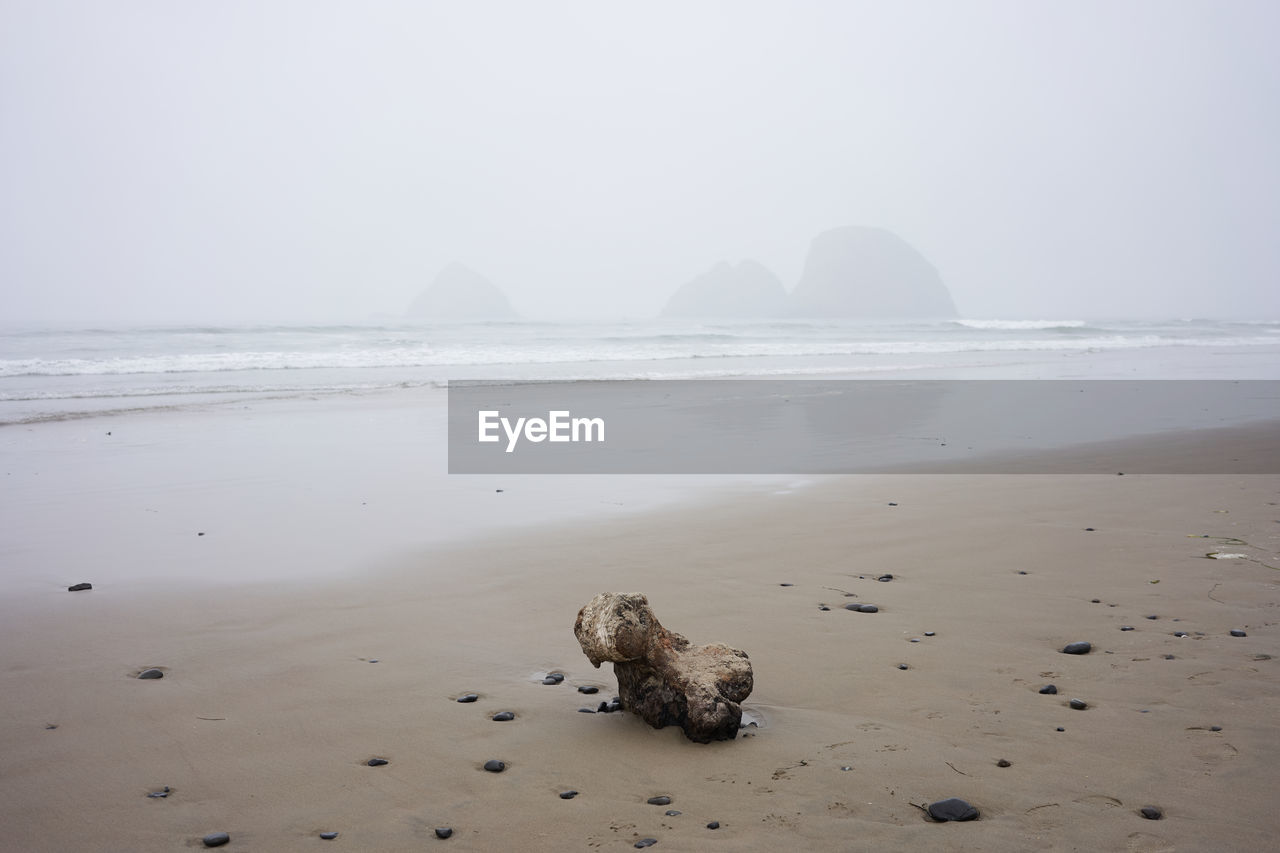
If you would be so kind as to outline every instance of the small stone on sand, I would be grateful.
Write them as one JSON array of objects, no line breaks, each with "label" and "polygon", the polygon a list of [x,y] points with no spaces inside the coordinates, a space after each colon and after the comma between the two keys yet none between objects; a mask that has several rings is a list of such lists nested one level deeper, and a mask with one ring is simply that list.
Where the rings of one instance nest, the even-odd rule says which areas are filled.
[{"label": "small stone on sand", "polygon": [[588,694],[595,694],[598,692],[598,688],[594,686],[588,685],[582,685],[577,688],[579,693]]},{"label": "small stone on sand", "polygon": [[667,816],[678,816],[682,814],[680,810],[670,809],[663,813]]},{"label": "small stone on sand", "polygon": [[1001,759],[996,762],[996,767],[1006,768],[1011,766],[1011,762],[1005,759]]},{"label": "small stone on sand", "polygon": [[82,582],[68,587],[69,592],[83,591],[92,589],[92,583]]},{"label": "small stone on sand", "polygon": [[1218,732],[1222,731],[1222,727],[1218,725],[1212,725],[1209,730],[1212,732]]},{"label": "small stone on sand", "polygon": [[906,670],[909,668],[908,665],[904,664],[900,664],[896,667],[900,670]]},{"label": "small stone on sand", "polygon": [[1042,687],[1038,692],[1041,694],[1049,695],[1056,694],[1057,690],[1056,686],[1052,684],[1049,684]]},{"label": "small stone on sand", "polygon": [[717,821],[710,821],[706,826],[708,829],[715,830],[720,827],[720,823]]},{"label": "small stone on sand", "polygon": [[473,693],[469,693],[458,697],[456,701],[459,703],[471,703],[477,701],[479,697],[478,694]]},{"label": "small stone on sand", "polygon": [[368,760],[367,765],[371,767],[382,766],[389,764],[388,760],[383,758],[379,758],[375,757]]},{"label": "small stone on sand", "polygon": [[1062,650],[1062,653],[1068,654],[1079,655],[1088,654],[1092,649],[1091,643],[1086,641],[1078,641],[1067,644]]},{"label": "small stone on sand", "polygon": [[1247,633],[1243,630],[1237,629],[1231,629],[1229,632],[1230,636],[1235,637],[1246,637]]},{"label": "small stone on sand", "polygon": [[1153,806],[1144,806],[1139,811],[1142,817],[1151,820],[1159,820],[1163,818],[1163,813],[1160,808]]},{"label": "small stone on sand", "polygon": [[451,837],[453,833],[452,827],[439,827],[434,829],[434,832],[437,838],[442,839],[447,839]]},{"label": "small stone on sand", "polygon": [[228,833],[223,832],[209,834],[203,837],[202,842],[206,847],[216,847],[225,845],[230,842],[230,837]]},{"label": "small stone on sand", "polygon": [[496,759],[490,759],[483,764],[483,769],[490,772],[497,773],[503,772],[506,766],[504,762]]},{"label": "small stone on sand", "polygon": [[568,790],[559,793],[559,797],[566,800],[571,799],[577,796],[579,792],[575,790]]},{"label": "small stone on sand", "polygon": [[1069,700],[1069,705],[1072,709],[1079,710],[1084,710],[1088,708],[1087,702],[1077,698],[1073,698]]},{"label": "small stone on sand", "polygon": [[496,713],[492,718],[493,721],[509,721],[513,720],[515,716],[513,712],[507,711]]},{"label": "small stone on sand", "polygon": [[652,797],[647,800],[647,803],[651,805],[669,805],[671,802],[671,797],[663,795],[665,796],[658,796]]},{"label": "small stone on sand", "polygon": [[638,841],[633,845],[636,848],[647,848],[657,843],[657,839],[649,837],[650,838],[645,838]]},{"label": "small stone on sand", "polygon": [[154,668],[150,668],[143,671],[138,674],[137,678],[147,680],[164,678],[164,674],[162,670]]},{"label": "small stone on sand", "polygon": [[325,832],[320,832],[319,835],[320,838],[326,840],[332,840],[338,837],[339,833],[335,831],[327,831]]},{"label": "small stone on sand", "polygon": [[858,607],[858,612],[869,613],[878,613],[878,606],[871,604],[863,604]]},{"label": "small stone on sand", "polygon": [[1132,626],[1124,625],[1126,626],[1121,626],[1120,630],[1123,631],[1131,631],[1135,630],[1133,626]]},{"label": "small stone on sand", "polygon": [[891,574],[884,574],[876,578],[878,582],[891,582],[895,577]]},{"label": "small stone on sand", "polygon": [[931,637],[935,636],[935,632],[933,631],[928,631],[924,632],[924,637]]},{"label": "small stone on sand", "polygon": [[967,821],[977,819],[980,812],[970,804],[960,798],[948,798],[929,805],[927,811],[930,817],[937,821]]}]

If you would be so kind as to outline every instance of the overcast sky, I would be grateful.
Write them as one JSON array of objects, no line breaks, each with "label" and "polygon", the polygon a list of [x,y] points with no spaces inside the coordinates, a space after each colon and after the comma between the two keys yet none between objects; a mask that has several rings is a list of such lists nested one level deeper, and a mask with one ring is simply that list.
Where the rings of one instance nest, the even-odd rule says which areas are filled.
[{"label": "overcast sky", "polygon": [[1138,316],[1280,319],[1280,4],[1273,2],[836,2],[341,2],[321,0],[229,2],[0,0],[0,323],[358,320],[376,312],[399,313],[444,265],[462,261],[496,282],[525,316],[652,316],[678,286],[721,260],[757,259],[794,287],[811,237],[828,228],[852,224],[888,227],[937,265],[964,316],[1016,318]]}]

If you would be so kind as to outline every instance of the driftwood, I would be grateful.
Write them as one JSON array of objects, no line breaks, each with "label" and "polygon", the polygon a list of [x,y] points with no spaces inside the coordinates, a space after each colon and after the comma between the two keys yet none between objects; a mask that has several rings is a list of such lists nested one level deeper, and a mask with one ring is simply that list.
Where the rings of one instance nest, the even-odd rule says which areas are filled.
[{"label": "driftwood", "polygon": [[643,594],[600,593],[578,613],[574,631],[586,656],[597,669],[603,661],[613,662],[622,707],[636,713],[656,729],[675,724],[694,742],[734,739],[738,733],[742,712],[740,705],[753,690],[752,667],[746,652],[718,643],[695,647],[682,635],[666,630],[658,621]]}]

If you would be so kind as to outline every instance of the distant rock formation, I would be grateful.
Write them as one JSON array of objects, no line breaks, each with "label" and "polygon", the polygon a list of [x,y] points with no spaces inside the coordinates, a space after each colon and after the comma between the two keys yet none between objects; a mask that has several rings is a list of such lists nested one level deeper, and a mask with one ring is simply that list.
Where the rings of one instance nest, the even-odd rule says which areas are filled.
[{"label": "distant rock formation", "polygon": [[430,285],[409,306],[405,316],[417,319],[456,321],[463,320],[508,320],[518,318],[504,293],[490,281],[474,271],[458,263],[452,263],[439,273]]},{"label": "distant rock formation", "polygon": [[791,316],[878,319],[913,318],[949,318],[957,315],[953,301],[934,266],[916,250],[896,235],[884,229],[854,226],[835,229],[819,235],[812,241],[801,279],[791,295],[788,312]]},{"label": "distant rock formation", "polygon": [[722,261],[703,274],[681,286],[671,297],[662,311],[662,317],[745,319],[777,317],[783,315],[787,301],[787,293],[778,277],[761,264],[750,260],[745,260],[734,266]]}]

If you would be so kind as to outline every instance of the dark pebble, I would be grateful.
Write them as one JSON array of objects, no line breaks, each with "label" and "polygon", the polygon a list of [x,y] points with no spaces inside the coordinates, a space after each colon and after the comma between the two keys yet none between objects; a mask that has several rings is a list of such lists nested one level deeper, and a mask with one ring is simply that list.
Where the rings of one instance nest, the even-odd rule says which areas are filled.
[{"label": "dark pebble", "polygon": [[970,804],[960,798],[948,798],[929,805],[927,810],[930,817],[937,821],[967,821],[977,819],[980,812]]},{"label": "dark pebble", "polygon": [[779,583],[780,588],[781,587],[791,587],[794,585],[791,583]]},{"label": "dark pebble", "polygon": [[57,724],[46,724],[45,729],[48,730],[55,730],[59,727],[58,726]]},{"label": "dark pebble", "polygon": [[568,790],[559,793],[559,797],[566,800],[571,799],[577,796],[579,792],[575,790]]},{"label": "dark pebble", "polygon": [[893,580],[894,576],[891,574],[884,574],[876,578],[878,582],[888,582]]},{"label": "dark pebble", "polygon": [[888,506],[898,506],[898,503],[894,502],[888,502]]},{"label": "dark pebble", "polygon": [[382,766],[389,764],[389,760],[382,758],[372,758],[367,761],[367,765],[371,767]]},{"label": "dark pebble", "polygon": [[514,713],[509,711],[505,711],[495,714],[492,718],[493,721],[512,721],[515,717]]},{"label": "dark pebble", "polygon": [[1087,702],[1077,698],[1073,698],[1069,700],[1069,705],[1072,709],[1079,710],[1084,710],[1088,708]]},{"label": "dark pebble", "polygon": [[1096,528],[1088,527],[1087,527],[1083,529],[1087,532],[1094,532]]},{"label": "dark pebble", "polygon": [[379,659],[370,659],[368,662],[372,664],[376,664],[380,662]]},{"label": "dark pebble", "polygon": [[1071,642],[1062,649],[1062,653],[1068,654],[1079,655],[1088,654],[1092,649],[1091,643],[1086,641]]},{"label": "dark pebble", "polygon": [[678,810],[670,809],[663,813],[667,816],[678,816],[682,814],[682,812]]},{"label": "dark pebble", "polygon": [[589,695],[598,693],[598,687],[587,685],[582,685],[577,688],[578,692]]},{"label": "dark pebble", "polygon": [[871,604],[863,604],[858,607],[858,612],[869,613],[878,613],[878,606]]},{"label": "dark pebble", "polygon": [[326,840],[332,840],[338,837],[339,833],[335,831],[328,831],[319,833],[319,838]]},{"label": "dark pebble", "polygon": [[710,821],[705,827],[714,831],[720,827],[720,823],[717,821]]},{"label": "dark pebble", "polygon": [[228,833],[223,832],[209,834],[203,837],[202,842],[206,847],[215,847],[222,846],[230,842],[230,837]]},{"label": "dark pebble", "polygon": [[636,848],[644,848],[649,847],[657,843],[657,839],[649,837],[651,838],[645,838],[638,841],[633,845]]},{"label": "dark pebble", "polygon": [[483,769],[490,772],[497,773],[503,772],[506,766],[504,762],[496,759],[490,759],[483,764]]},{"label": "dark pebble", "polygon": [[597,708],[597,712],[602,713],[609,713],[611,709],[609,703],[605,702],[601,702]]},{"label": "dark pebble", "polygon": [[1121,626],[1120,630],[1123,631],[1131,631],[1135,630],[1133,626],[1129,626],[1125,625],[1127,626]]},{"label": "dark pebble", "polygon": [[917,643],[921,642],[919,638],[913,638],[908,641],[911,643]]},{"label": "dark pebble", "polygon": [[896,667],[900,670],[906,670],[909,668],[908,665],[904,664],[900,664]]},{"label": "dark pebble", "polygon": [[820,611],[829,611],[830,609],[828,606],[824,605],[820,605],[819,608]]},{"label": "dark pebble", "polygon": [[647,800],[647,803],[651,805],[669,805],[671,802],[671,797],[663,795],[665,796],[658,796],[652,797]]},{"label": "dark pebble", "polygon": [[1156,620],[1159,618],[1158,615],[1148,615],[1144,617],[1149,620]]},{"label": "dark pebble", "polygon": [[201,537],[205,535],[206,534],[202,531],[197,533],[198,534],[196,535]]},{"label": "dark pebble", "polygon": [[1016,574],[1022,575],[1026,575],[1030,574],[1026,571],[1024,570],[1019,570]]},{"label": "dark pebble", "polygon": [[1174,655],[1170,654],[1166,654],[1165,656],[1164,654],[1164,659],[1168,660],[1172,660],[1176,659]]},{"label": "dark pebble", "polygon": [[459,703],[471,703],[477,701],[479,697],[478,694],[469,693],[458,697],[456,701]]},{"label": "dark pebble", "polygon": [[1176,637],[1183,638],[1190,636],[1186,631],[1176,631],[1171,634]]},{"label": "dark pebble", "polygon": [[1222,727],[1217,725],[1215,725],[1210,727],[1210,731],[1213,732],[1218,732],[1222,731]]},{"label": "dark pebble", "polygon": [[857,612],[861,605],[854,603],[849,603],[844,606],[845,609],[850,611]]},{"label": "dark pebble", "polygon": [[1139,811],[1140,815],[1149,820],[1159,820],[1163,818],[1163,813],[1160,808],[1152,806],[1144,806]]},{"label": "dark pebble", "polygon": [[845,766],[840,767],[841,771],[851,771],[853,770],[852,766],[845,765]]},{"label": "dark pebble", "polygon": [[447,839],[452,836],[453,832],[452,828],[446,827],[437,827],[434,831],[437,838],[442,839]]},{"label": "dark pebble", "polygon": [[159,679],[164,677],[164,673],[159,669],[151,668],[140,672],[137,678],[149,680],[154,679]]},{"label": "dark pebble", "polygon": [[1100,599],[1094,598],[1095,599],[1091,599],[1091,603],[1101,603]]},{"label": "dark pebble", "polygon": [[935,636],[935,632],[933,631],[928,631],[924,632],[924,637],[931,637]]},{"label": "dark pebble", "polygon": [[565,679],[565,675],[560,672],[549,672],[546,677],[556,680],[557,682],[561,682]]},{"label": "dark pebble", "polygon": [[82,582],[68,587],[69,592],[83,591],[92,589],[92,583]]},{"label": "dark pebble", "polygon": [[1051,695],[1057,693],[1057,689],[1055,685],[1049,684],[1042,687],[1038,692],[1041,694]]},{"label": "dark pebble", "polygon": [[616,712],[622,710],[622,706],[620,700],[615,697],[610,703],[607,708],[608,712]]},{"label": "dark pebble", "polygon": [[164,786],[162,790],[158,791],[150,792],[147,795],[148,798],[166,798],[171,792],[171,788],[168,786]]},{"label": "dark pebble", "polygon": [[[580,707],[578,710],[579,713],[590,713],[592,714],[597,713],[597,709],[593,709],[588,707]],[[602,706],[606,707],[603,702]]]},{"label": "dark pebble", "polygon": [[1247,633],[1243,630],[1237,629],[1231,629],[1229,632],[1230,636],[1235,637],[1246,637]]},{"label": "dark pebble", "polygon": [[557,685],[561,683],[564,679],[557,679],[549,676],[544,678],[541,683],[545,685]]},{"label": "dark pebble", "polygon": [[1001,759],[996,762],[996,767],[1006,768],[1011,766],[1011,762],[1005,759]]},{"label": "dark pebble", "polygon": [[1065,732],[1065,728],[1063,727],[1057,727],[1056,730],[1058,732]]}]

